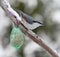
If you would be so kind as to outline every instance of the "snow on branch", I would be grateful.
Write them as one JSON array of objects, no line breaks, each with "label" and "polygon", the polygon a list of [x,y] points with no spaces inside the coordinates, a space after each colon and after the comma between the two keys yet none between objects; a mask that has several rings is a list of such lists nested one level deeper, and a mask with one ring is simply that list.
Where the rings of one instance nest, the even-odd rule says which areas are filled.
[{"label": "snow on branch", "polygon": [[11,19],[15,24],[16,25],[20,28],[21,28],[21,29],[25,35],[26,35],[35,42],[42,47],[47,51],[48,51],[49,55],[50,53],[52,57],[59,57],[58,53],[47,45],[45,44],[43,40],[40,40],[42,39],[33,32],[26,27],[25,27],[23,22],[21,21],[22,19],[19,15],[15,10],[13,10],[8,1],[4,0],[0,0],[0,5],[6,13]]}]

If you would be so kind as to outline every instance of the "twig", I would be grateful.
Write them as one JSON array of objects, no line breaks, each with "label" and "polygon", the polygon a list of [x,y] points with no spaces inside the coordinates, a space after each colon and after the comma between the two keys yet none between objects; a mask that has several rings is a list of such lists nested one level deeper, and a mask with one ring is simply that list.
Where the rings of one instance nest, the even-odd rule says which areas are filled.
[{"label": "twig", "polygon": [[45,49],[47,52],[48,50],[49,55],[50,53],[52,57],[59,57],[59,55],[51,48],[42,41],[44,40],[41,40],[39,36],[38,36],[33,32],[26,27],[25,27],[23,22],[20,20],[22,19],[17,12],[13,10],[9,3],[5,0],[0,0],[0,5],[7,14],[17,26],[21,28],[21,29],[25,35],[29,36],[29,38],[30,38],[35,42]]}]

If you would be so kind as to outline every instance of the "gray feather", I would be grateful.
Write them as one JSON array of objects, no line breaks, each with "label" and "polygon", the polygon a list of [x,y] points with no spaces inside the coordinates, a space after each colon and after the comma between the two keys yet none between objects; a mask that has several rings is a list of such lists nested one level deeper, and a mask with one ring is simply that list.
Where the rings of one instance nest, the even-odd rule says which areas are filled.
[{"label": "gray feather", "polygon": [[[32,17],[24,13],[22,11],[19,11],[21,17],[23,18],[25,21],[28,22],[26,23],[24,22],[25,24],[24,25],[27,27],[32,30],[40,26],[43,26],[43,24],[41,22],[34,20]],[[28,23],[28,24],[27,23]]]}]

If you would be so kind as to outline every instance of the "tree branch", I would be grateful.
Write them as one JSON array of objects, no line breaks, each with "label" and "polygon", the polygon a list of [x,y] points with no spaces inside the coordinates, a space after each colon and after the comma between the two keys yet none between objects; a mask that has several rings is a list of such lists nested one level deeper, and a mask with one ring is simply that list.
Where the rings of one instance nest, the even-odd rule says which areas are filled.
[{"label": "tree branch", "polygon": [[13,10],[9,3],[5,0],[0,0],[0,5],[6,13],[12,20],[15,24],[16,25],[21,28],[21,29],[25,35],[29,36],[30,40],[31,39],[42,47],[47,51],[48,51],[49,55],[50,53],[52,57],[59,57],[59,55],[55,52],[57,51],[55,51],[43,42],[43,40],[40,40],[42,39],[33,32],[26,27],[25,28],[23,21],[22,23],[22,19],[17,12]]}]

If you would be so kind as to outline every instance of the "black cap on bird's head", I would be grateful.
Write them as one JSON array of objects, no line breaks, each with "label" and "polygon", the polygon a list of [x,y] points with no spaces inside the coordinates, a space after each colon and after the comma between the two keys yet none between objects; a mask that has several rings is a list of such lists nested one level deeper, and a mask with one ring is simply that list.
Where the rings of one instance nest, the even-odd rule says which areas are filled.
[{"label": "black cap on bird's head", "polygon": [[18,11],[23,21],[22,21],[27,28],[32,30],[40,26],[43,26],[43,23],[40,22],[35,20],[30,16],[26,14],[19,10],[20,11]]}]

